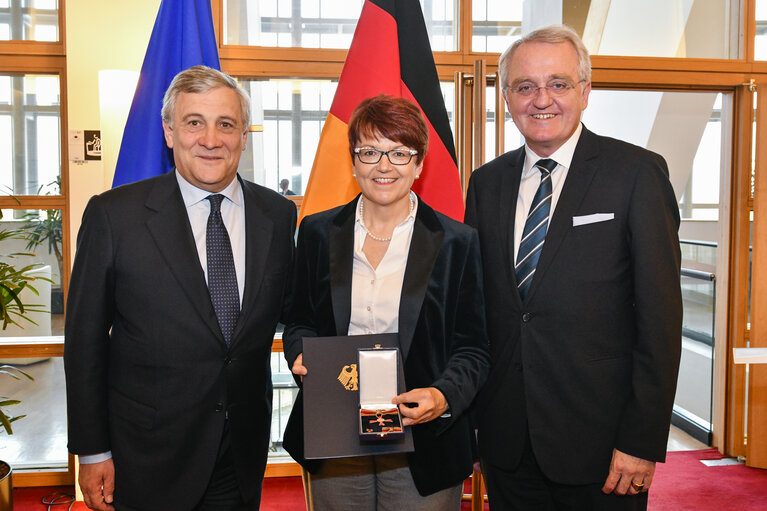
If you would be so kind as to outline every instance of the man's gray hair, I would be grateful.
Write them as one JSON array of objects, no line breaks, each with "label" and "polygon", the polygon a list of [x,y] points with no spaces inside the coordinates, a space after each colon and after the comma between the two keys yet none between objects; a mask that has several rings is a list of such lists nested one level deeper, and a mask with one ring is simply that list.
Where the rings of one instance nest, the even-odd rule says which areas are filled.
[{"label": "man's gray hair", "polygon": [[216,88],[225,87],[231,88],[237,93],[241,110],[241,120],[243,124],[243,132],[247,131],[250,123],[250,98],[246,91],[239,87],[235,79],[228,75],[212,68],[206,66],[198,65],[179,72],[174,78],[165,93],[161,112],[163,120],[171,127],[177,99],[180,93],[206,93]]},{"label": "man's gray hair", "polygon": [[591,63],[588,51],[578,34],[571,28],[565,25],[550,25],[530,32],[514,42],[499,58],[499,70],[501,82],[503,89],[509,87],[508,79],[509,65],[515,52],[522,44],[530,42],[547,43],[558,43],[567,42],[571,44],[576,51],[578,59],[578,75],[579,80],[590,81],[591,77]]}]

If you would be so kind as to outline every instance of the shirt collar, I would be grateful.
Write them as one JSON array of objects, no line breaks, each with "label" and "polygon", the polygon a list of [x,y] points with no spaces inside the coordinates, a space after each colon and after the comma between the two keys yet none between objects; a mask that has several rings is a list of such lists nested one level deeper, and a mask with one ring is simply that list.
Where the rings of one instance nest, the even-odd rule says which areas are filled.
[{"label": "shirt collar", "polygon": [[[418,200],[416,194],[411,190],[409,193],[409,197],[412,202],[413,207],[406,218],[396,227],[398,227],[406,223],[412,219],[413,220],[415,219],[418,207]],[[360,195],[357,202],[356,208],[355,219],[355,223],[359,223],[361,218],[360,210],[361,208],[362,195]]]},{"label": "shirt collar", "polygon": [[[565,168],[569,168],[571,164],[578,141],[582,131],[583,126],[580,122],[573,134],[554,152],[548,158],[552,159]],[[534,172],[534,166],[536,162],[542,158],[533,151],[526,143],[525,146],[525,152],[526,156],[524,168],[523,177],[527,177]]]},{"label": "shirt collar", "polygon": [[[185,205],[188,208],[206,199],[212,192],[198,188],[190,183],[176,170],[174,170]],[[242,197],[241,188],[238,177],[236,175],[231,183],[224,189],[218,193],[224,196],[238,206],[242,206]]]}]

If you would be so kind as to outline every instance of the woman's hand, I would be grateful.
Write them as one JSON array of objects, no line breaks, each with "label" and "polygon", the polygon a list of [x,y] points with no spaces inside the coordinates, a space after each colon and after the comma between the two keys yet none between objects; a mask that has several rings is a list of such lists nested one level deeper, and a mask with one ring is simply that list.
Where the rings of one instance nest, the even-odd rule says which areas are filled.
[{"label": "woman's hand", "polygon": [[429,387],[425,388],[418,388],[396,396],[392,401],[393,404],[399,405],[400,412],[403,417],[403,425],[407,426],[429,422],[441,416],[447,409],[447,403],[443,394],[436,387]]},{"label": "woman's hand", "polygon": [[293,364],[291,370],[292,373],[299,376],[301,381],[302,381],[304,374],[305,376],[308,372],[307,368],[303,365],[302,360],[302,353],[298,355]]}]

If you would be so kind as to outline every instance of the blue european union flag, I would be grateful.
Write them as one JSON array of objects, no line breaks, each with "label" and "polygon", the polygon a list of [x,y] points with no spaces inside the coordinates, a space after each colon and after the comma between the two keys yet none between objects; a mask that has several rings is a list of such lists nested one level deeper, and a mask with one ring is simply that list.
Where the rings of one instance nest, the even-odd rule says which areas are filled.
[{"label": "blue european union flag", "polygon": [[123,136],[113,181],[113,187],[166,173],[174,167],[172,151],[166,145],[163,134],[161,114],[162,98],[173,77],[179,72],[192,66],[202,64],[220,70],[219,60],[212,17],[210,0],[162,0],[150,39]]}]

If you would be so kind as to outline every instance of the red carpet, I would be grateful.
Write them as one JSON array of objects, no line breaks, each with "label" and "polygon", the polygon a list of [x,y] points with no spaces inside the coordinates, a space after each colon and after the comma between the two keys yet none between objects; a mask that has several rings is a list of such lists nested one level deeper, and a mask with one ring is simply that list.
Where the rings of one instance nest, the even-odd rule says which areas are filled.
[{"label": "red carpet", "polygon": [[658,464],[649,499],[649,511],[660,511],[714,510],[719,511],[767,511],[767,470],[761,470],[740,465],[708,467],[698,460],[717,459],[723,458],[715,448],[697,451],[668,452],[666,464]]},{"label": "red carpet", "polygon": [[[300,477],[286,477],[282,478],[265,478],[260,511],[305,511],[303,488]],[[72,487],[37,487],[33,488],[19,488],[14,491],[14,511],[38,511],[47,510],[47,505],[42,505],[42,499],[56,492],[68,493],[72,494],[74,491]],[[81,502],[72,506],[72,511],[87,511],[86,506]],[[51,511],[66,511],[69,504],[63,504],[59,506],[53,506]],[[466,511],[470,510],[470,502],[463,502],[461,510]],[[464,491],[469,492],[472,487],[467,483]]]},{"label": "red carpet", "polygon": [[[265,478],[260,511],[305,511],[303,488],[300,477],[287,477],[283,478]],[[47,510],[47,505],[42,505],[42,499],[56,492],[73,494],[75,490],[71,487],[34,487],[32,488],[18,488],[14,490],[14,511],[36,511]],[[87,511],[87,507],[80,501],[72,507],[72,511]],[[68,510],[68,504],[51,507],[51,511],[64,511]]]},{"label": "red carpet", "polygon": [[[649,511],[767,511],[767,470],[760,470],[740,465],[707,467],[698,460],[705,459],[718,459],[722,457],[715,448],[699,451],[668,452],[666,463],[658,466],[649,499]],[[299,477],[267,478],[264,483],[261,511],[305,511],[302,483]],[[40,502],[42,498],[57,491],[73,492],[72,488],[62,487],[45,487],[41,488],[21,488],[14,491],[14,511],[40,511],[48,508]],[[86,511],[84,504],[79,503],[72,507],[73,511]],[[68,505],[52,506],[53,511],[66,510]],[[463,502],[461,511],[467,511],[471,508],[469,502]],[[471,491],[468,483],[465,491]]]},{"label": "red carpet", "polygon": [[[15,489],[13,493],[14,504],[13,511],[44,511],[48,509],[48,505],[42,504],[42,499],[47,497],[56,493],[60,494],[65,493],[73,495],[75,491],[73,487],[60,486],[62,487],[41,487],[19,488]],[[51,506],[51,511],[66,511],[69,506],[68,502],[63,504]],[[88,511],[86,506],[82,503],[77,503],[72,507],[72,511]]]},{"label": "red carpet", "polygon": [[281,477],[279,478],[268,478],[264,480],[264,484],[260,509],[262,511],[306,511],[302,481],[300,477]]}]

